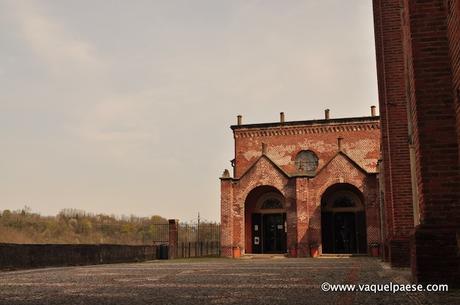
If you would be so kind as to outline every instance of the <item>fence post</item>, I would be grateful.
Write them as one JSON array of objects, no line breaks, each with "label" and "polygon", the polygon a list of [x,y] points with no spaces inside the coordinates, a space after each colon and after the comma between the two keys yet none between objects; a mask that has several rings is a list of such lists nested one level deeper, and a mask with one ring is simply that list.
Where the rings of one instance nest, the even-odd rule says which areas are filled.
[{"label": "fence post", "polygon": [[176,258],[176,254],[178,242],[178,227],[179,221],[176,219],[170,219],[168,220],[169,224],[169,248],[168,259],[172,259]]}]

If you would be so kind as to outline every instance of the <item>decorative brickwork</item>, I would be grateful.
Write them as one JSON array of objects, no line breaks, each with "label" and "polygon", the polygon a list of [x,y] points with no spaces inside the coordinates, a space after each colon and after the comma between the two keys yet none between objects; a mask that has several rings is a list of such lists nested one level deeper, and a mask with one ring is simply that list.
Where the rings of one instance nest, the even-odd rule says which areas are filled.
[{"label": "decorative brickwork", "polygon": [[[267,230],[266,225],[259,226],[258,219],[253,220],[254,214],[262,213],[262,219],[265,211],[257,211],[257,201],[266,193],[279,193],[283,200],[283,210],[276,211],[285,215],[285,224],[278,224],[274,229],[283,227],[286,235],[285,248],[292,256],[309,256],[311,248],[317,247],[322,251],[321,217],[321,201],[323,195],[329,187],[340,184],[354,186],[364,200],[365,216],[363,220],[365,244],[380,243],[380,233],[377,174],[377,164],[380,149],[379,136],[379,117],[369,117],[245,125],[233,125],[235,143],[234,178],[225,175],[221,178],[222,256],[232,257],[232,248],[239,247],[243,253],[252,253],[262,246],[258,242],[260,230]],[[296,157],[300,154],[305,157],[301,161]]]}]

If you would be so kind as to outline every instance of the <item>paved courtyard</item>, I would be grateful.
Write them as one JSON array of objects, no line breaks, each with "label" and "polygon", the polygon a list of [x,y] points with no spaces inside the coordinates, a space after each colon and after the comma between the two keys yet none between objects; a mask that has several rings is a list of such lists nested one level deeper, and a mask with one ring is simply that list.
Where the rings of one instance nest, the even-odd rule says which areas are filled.
[{"label": "paved courtyard", "polygon": [[282,259],[243,259],[239,260],[221,259],[195,259],[138,263],[40,269],[8,272],[0,272],[0,304],[60,304],[123,304],[293,304],[373,304],[460,304],[460,290],[440,293],[401,293],[381,292],[376,294],[369,292],[323,292],[319,286],[326,281],[332,284],[355,283],[355,284],[408,283],[408,270],[393,270],[386,267],[375,258],[357,258]]}]

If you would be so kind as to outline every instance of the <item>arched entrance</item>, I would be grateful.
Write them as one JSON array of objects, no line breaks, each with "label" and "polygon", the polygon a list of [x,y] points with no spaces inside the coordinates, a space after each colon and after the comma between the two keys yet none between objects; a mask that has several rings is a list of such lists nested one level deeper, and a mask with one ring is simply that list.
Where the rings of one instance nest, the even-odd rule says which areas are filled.
[{"label": "arched entrance", "polygon": [[287,253],[287,233],[286,216],[285,199],[279,190],[271,186],[259,186],[252,190],[248,195],[245,202],[245,241],[246,253]]},{"label": "arched entrance", "polygon": [[322,241],[322,253],[367,253],[367,245],[365,215],[364,200],[361,192],[355,187],[349,184],[343,183],[339,183],[328,188],[323,195],[321,199],[321,219]]}]

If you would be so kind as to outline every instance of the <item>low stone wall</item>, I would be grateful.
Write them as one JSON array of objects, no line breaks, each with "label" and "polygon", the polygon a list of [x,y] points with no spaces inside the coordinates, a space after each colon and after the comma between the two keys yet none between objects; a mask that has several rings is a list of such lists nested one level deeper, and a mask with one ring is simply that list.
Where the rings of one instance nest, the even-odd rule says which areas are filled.
[{"label": "low stone wall", "polygon": [[142,261],[156,259],[159,254],[156,246],[97,244],[4,244],[0,243],[0,269],[18,269],[38,267],[55,266],[89,265],[96,264]]}]

